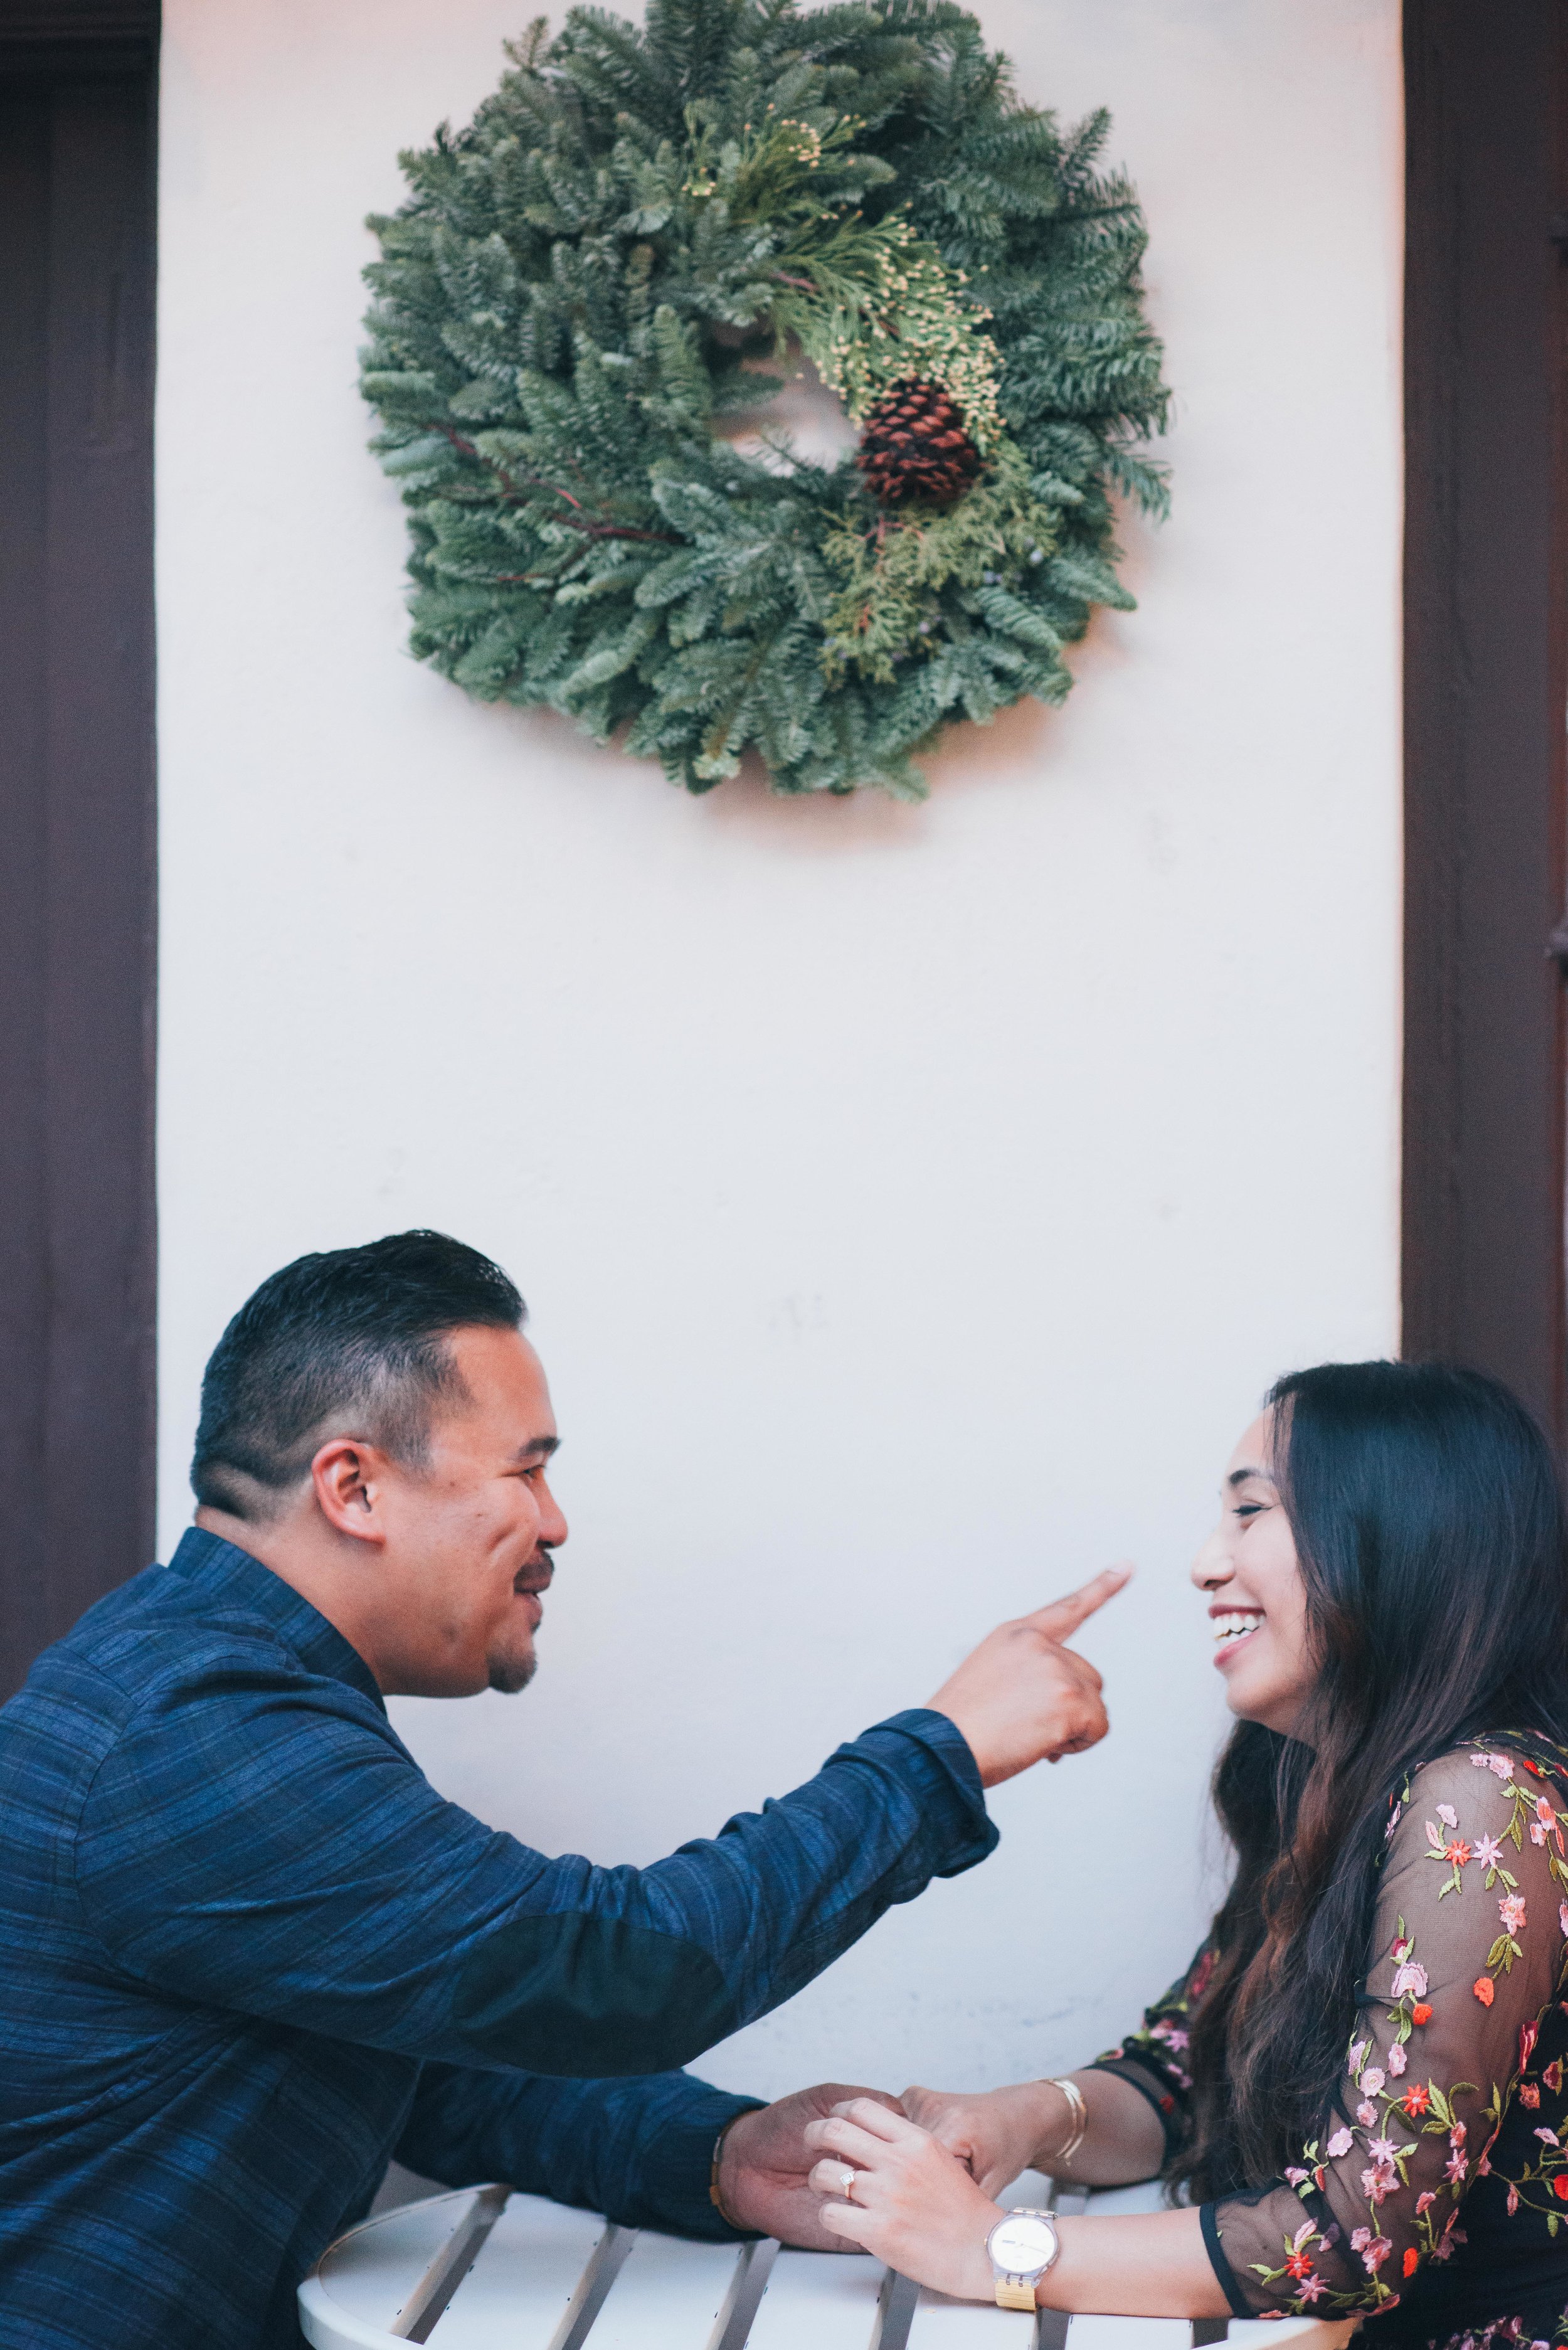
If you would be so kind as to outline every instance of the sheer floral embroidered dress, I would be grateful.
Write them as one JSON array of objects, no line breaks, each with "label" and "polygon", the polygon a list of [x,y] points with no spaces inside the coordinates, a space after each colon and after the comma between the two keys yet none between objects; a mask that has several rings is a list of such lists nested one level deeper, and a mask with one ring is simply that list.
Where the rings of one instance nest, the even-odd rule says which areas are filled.
[{"label": "sheer floral embroidered dress", "polygon": [[[1282,2178],[1203,2206],[1205,2239],[1237,2315],[1365,2316],[1366,2345],[1495,2350],[1507,2344],[1568,2345],[1568,2006],[1563,1995],[1568,1947],[1567,1752],[1539,1737],[1511,1733],[1457,1749],[1418,1770],[1392,1810],[1367,1972],[1334,2112]],[[1179,2146],[1190,2084],[1184,2065],[1189,2027],[1212,1970],[1207,1945],[1185,1977],[1147,2013],[1140,2029],[1098,2062],[1145,2093],[1161,2114],[1170,2152]]]}]

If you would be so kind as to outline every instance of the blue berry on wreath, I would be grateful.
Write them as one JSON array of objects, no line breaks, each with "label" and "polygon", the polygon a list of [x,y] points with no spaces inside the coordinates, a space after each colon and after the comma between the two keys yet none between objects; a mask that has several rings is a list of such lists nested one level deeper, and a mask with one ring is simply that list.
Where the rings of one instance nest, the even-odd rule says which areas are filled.
[{"label": "blue berry on wreath", "polygon": [[[1099,112],[1071,131],[1015,99],[1007,61],[988,50],[975,18],[944,0],[801,8],[791,0],[651,0],[642,27],[586,6],[507,47],[512,68],[467,127],[403,158],[409,202],[370,223],[379,240],[361,386],[383,424],[374,445],[410,509],[412,651],[477,697],[554,707],[698,793],[733,775],[750,747],[779,792],[925,794],[915,755],[953,718],[981,722],[1026,694],[1059,703],[1073,681],[1064,657],[1099,604],[1131,608],[1115,571],[1114,496],[1164,513],[1165,480],[1142,446],[1166,421],[1160,348],[1142,311],[1143,217],[1126,178],[1099,167],[1109,120]],[[859,443],[836,463],[813,462],[779,432],[749,447],[723,432],[808,366],[840,400]]]}]

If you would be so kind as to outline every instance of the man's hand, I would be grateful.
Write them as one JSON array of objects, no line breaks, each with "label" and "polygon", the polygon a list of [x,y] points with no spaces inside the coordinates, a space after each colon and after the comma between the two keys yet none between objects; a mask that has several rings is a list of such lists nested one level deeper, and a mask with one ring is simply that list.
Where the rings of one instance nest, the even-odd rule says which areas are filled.
[{"label": "man's hand", "polygon": [[743,2114],[724,2134],[718,2188],[724,2213],[733,2223],[801,2248],[849,2252],[859,2249],[822,2224],[820,2196],[807,2185],[807,2177],[819,2151],[805,2145],[805,2125],[825,2117],[846,2099],[873,2100],[898,2112],[897,2100],[878,2091],[827,2082],[798,2092],[765,2107]]},{"label": "man's hand", "polygon": [[973,1752],[983,1785],[992,1787],[1038,1762],[1084,1751],[1105,1736],[1109,1723],[1100,1696],[1101,1676],[1087,1661],[1062,1645],[1090,1615],[1124,1586],[1133,1570],[1128,1564],[1106,1568],[1078,1591],[1031,1615],[1000,1626],[971,1654],[929,1701],[930,1709],[947,1715],[961,1731]]}]

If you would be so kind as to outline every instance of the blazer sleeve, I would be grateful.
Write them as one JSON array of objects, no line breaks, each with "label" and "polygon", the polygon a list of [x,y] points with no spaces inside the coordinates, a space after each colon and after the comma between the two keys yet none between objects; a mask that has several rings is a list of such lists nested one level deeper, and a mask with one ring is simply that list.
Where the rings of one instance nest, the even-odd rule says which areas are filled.
[{"label": "blazer sleeve", "polygon": [[175,1996],[437,2062],[577,2077],[668,2072],[788,1998],[858,1939],[888,1907],[979,1861],[995,1845],[974,1760],[954,1724],[926,1710],[896,1715],[837,1751],[812,1780],[648,1867],[600,1866],[579,1856],[545,1856],[438,1796],[369,1697],[269,1653],[158,1690],[115,1740],[85,1795],[75,1841],[75,1895],[109,1973]]},{"label": "blazer sleeve", "polygon": [[411,2168],[452,2187],[498,2179],[520,2189],[603,2213],[619,2223],[716,2241],[741,2240],[711,2200],[711,2157],[721,2129],[758,2101],[722,2092],[683,2072],[608,2080],[579,2081],[436,2064],[424,2066],[395,2157]]}]

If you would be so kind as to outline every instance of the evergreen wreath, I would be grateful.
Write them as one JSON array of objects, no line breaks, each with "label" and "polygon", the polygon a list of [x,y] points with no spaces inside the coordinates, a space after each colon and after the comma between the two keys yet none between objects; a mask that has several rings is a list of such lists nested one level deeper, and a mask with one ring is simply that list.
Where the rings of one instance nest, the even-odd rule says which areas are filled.
[{"label": "evergreen wreath", "polygon": [[[412,194],[398,213],[370,220],[380,244],[361,387],[384,425],[374,445],[410,510],[412,651],[473,694],[559,710],[705,792],[756,745],[776,791],[925,793],[911,754],[952,715],[982,722],[1026,693],[1058,703],[1072,684],[1063,656],[1098,604],[1132,608],[1114,569],[1112,492],[1163,513],[1163,474],[1137,447],[1166,417],[1158,345],[1141,312],[1142,216],[1127,179],[1096,169],[1109,121],[1100,111],[1070,132],[1014,98],[1006,59],[988,52],[975,19],[948,0],[888,0],[804,9],[794,0],[650,0],[644,27],[577,5],[553,40],[543,19],[507,50],[513,67],[466,129],[400,158]],[[834,466],[805,462],[780,438],[751,458],[714,433],[714,419],[768,400],[803,351],[862,431],[858,449]]]}]

